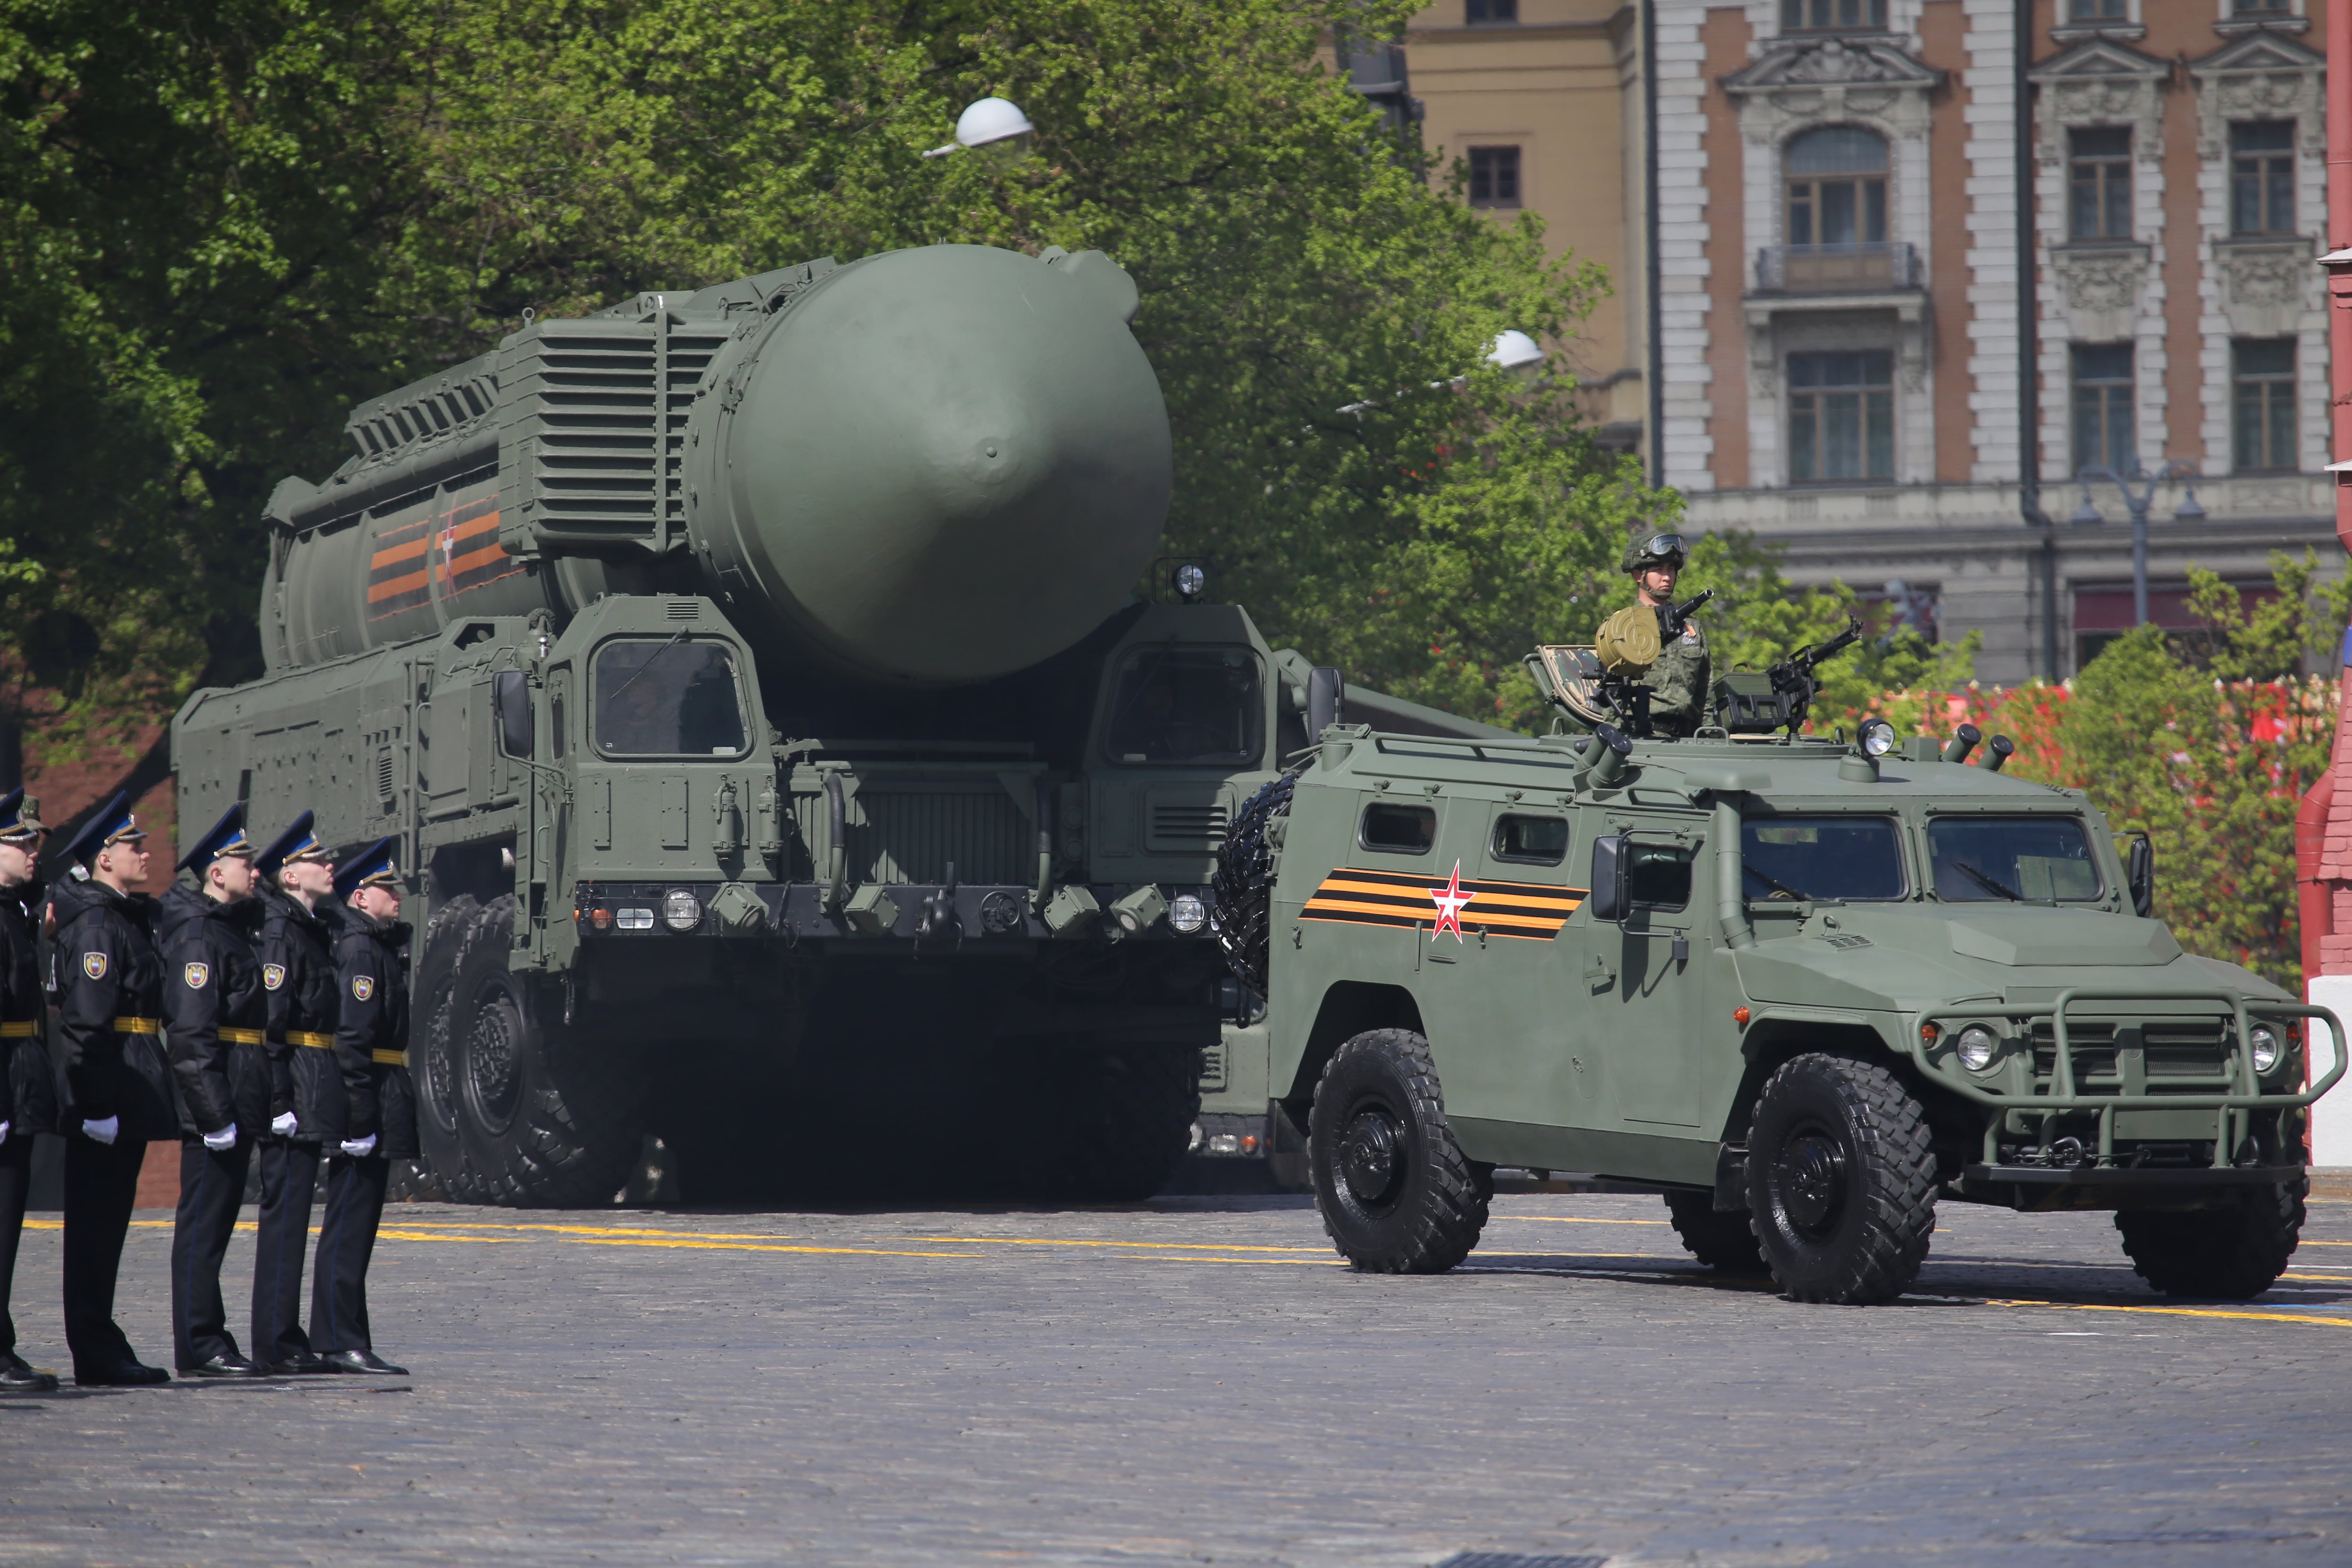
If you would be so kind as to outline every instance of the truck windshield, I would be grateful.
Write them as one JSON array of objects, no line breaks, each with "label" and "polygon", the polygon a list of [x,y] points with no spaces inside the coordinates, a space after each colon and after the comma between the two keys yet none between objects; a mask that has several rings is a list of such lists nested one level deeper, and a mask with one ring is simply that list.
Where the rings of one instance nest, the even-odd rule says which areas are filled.
[{"label": "truck windshield", "polygon": [[1742,822],[1742,857],[1746,896],[1752,899],[1867,900],[1897,900],[1906,894],[1906,879],[1895,825],[1887,818],[1822,816],[1748,817]]},{"label": "truck windshield", "polygon": [[1107,750],[1118,762],[1133,763],[1255,764],[1263,751],[1264,707],[1256,657],[1248,650],[1155,647],[1132,652],[1119,671],[1107,735]]},{"label": "truck windshield", "polygon": [[598,650],[593,666],[595,743],[604,755],[631,757],[737,756],[745,749],[745,725],[734,660],[728,646],[719,643],[677,637],[609,642]]},{"label": "truck windshield", "polygon": [[1944,816],[1931,820],[1927,829],[1937,897],[1947,901],[2040,901],[2095,900],[2102,894],[2102,879],[2082,821],[2069,816],[2044,816],[2011,817]]}]

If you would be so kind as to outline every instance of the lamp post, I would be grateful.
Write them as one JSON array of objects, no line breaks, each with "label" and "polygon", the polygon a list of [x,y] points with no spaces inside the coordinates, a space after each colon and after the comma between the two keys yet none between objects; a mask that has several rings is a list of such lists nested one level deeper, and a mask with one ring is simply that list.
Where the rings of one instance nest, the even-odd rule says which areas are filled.
[{"label": "lamp post", "polygon": [[[2130,479],[2107,465],[2086,465],[2078,470],[2077,480],[2083,487],[2082,504],[2069,521],[2076,524],[2102,524],[2105,520],[2091,500],[2091,481],[2101,479],[2112,481],[2122,495],[2131,520],[2132,534],[2135,626],[2148,625],[2147,521],[2155,493],[2160,485],[2176,477],[2192,481],[2197,475],[2194,467],[2184,460],[2166,459],[2153,475],[2146,474],[2136,458],[2130,464]],[[2195,498],[2192,483],[2173,515],[2176,521],[2195,522],[2208,514]],[[2144,479],[2144,487],[2135,492],[2129,479]]]}]

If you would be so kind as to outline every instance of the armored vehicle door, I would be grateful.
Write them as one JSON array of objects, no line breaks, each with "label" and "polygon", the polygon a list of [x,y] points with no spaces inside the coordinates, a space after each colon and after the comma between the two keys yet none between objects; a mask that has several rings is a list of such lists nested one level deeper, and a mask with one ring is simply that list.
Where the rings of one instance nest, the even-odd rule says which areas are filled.
[{"label": "armored vehicle door", "polygon": [[1574,927],[1579,950],[1564,955],[1573,963],[1579,1003],[1569,1012],[1571,1049],[1580,1064],[1577,1080],[1593,1092],[1574,1108],[1576,1125],[1622,1125],[1625,1130],[1672,1136],[1696,1129],[1702,1119],[1695,1081],[1699,1064],[1701,975],[1696,942],[1699,911],[1711,908],[1713,867],[1702,849],[1705,818],[1645,815],[1611,818],[1608,831],[1627,836],[1631,864],[1628,908],[1622,921],[1580,921]]}]

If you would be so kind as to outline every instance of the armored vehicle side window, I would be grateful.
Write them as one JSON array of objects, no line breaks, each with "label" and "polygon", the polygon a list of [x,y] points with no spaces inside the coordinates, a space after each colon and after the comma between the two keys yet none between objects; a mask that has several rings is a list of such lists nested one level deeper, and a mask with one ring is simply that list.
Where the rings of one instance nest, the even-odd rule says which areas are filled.
[{"label": "armored vehicle side window", "polygon": [[1668,911],[1683,910],[1689,904],[1692,888],[1694,851],[1689,847],[1636,838],[1632,844],[1629,888],[1630,902],[1636,907]]},{"label": "armored vehicle side window", "polygon": [[1506,815],[1496,821],[1491,850],[1492,858],[1498,861],[1550,866],[1560,864],[1566,857],[1569,842],[1569,822],[1559,816]]},{"label": "armored vehicle side window", "polygon": [[733,657],[724,643],[677,638],[614,641],[598,648],[593,667],[594,744],[605,755],[632,757],[737,756],[744,752],[746,728]]},{"label": "armored vehicle side window", "polygon": [[1120,763],[1256,764],[1263,753],[1265,714],[1257,658],[1246,649],[1146,648],[1130,654],[1119,672],[1105,743],[1109,755]]},{"label": "armored vehicle side window", "polygon": [[1824,816],[1751,816],[1742,823],[1742,860],[1747,897],[1780,900],[1891,900],[1905,898],[1907,889],[1895,824],[1885,818]]},{"label": "armored vehicle side window", "polygon": [[1426,853],[1434,846],[1435,813],[1432,807],[1380,803],[1368,805],[1363,817],[1360,840],[1366,849],[1418,855]]},{"label": "armored vehicle side window", "polygon": [[2104,883],[2082,822],[2074,817],[2042,816],[2012,817],[1941,816],[1929,821],[1928,835],[1936,896],[1947,901],[2089,900],[2101,897]]}]

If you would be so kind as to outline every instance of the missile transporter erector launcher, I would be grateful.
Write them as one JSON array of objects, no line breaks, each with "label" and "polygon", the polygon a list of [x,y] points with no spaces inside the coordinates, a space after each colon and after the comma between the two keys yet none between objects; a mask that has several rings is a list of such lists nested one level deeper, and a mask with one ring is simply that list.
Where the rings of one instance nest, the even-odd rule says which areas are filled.
[{"label": "missile transporter erector launcher", "polygon": [[331,844],[400,837],[415,939],[414,1068],[428,1164],[451,1197],[540,1205],[604,1202],[625,1181],[648,1131],[668,1142],[687,1197],[743,1196],[769,1180],[875,1179],[1113,1198],[1153,1191],[1192,1136],[1202,1065],[1221,1043],[1221,965],[1204,891],[1227,818],[1306,735],[1304,687],[1236,607],[1129,598],[1154,552],[1171,488],[1170,437],[1158,384],[1129,329],[1136,290],[1108,257],[937,247],[797,267],[690,293],[648,293],[588,319],[536,322],[481,357],[358,408],[348,424],[356,454],[322,486],[289,479],[273,497],[262,680],[193,696],[174,722],[182,813],[195,822],[242,798],[263,826],[312,807]]}]

